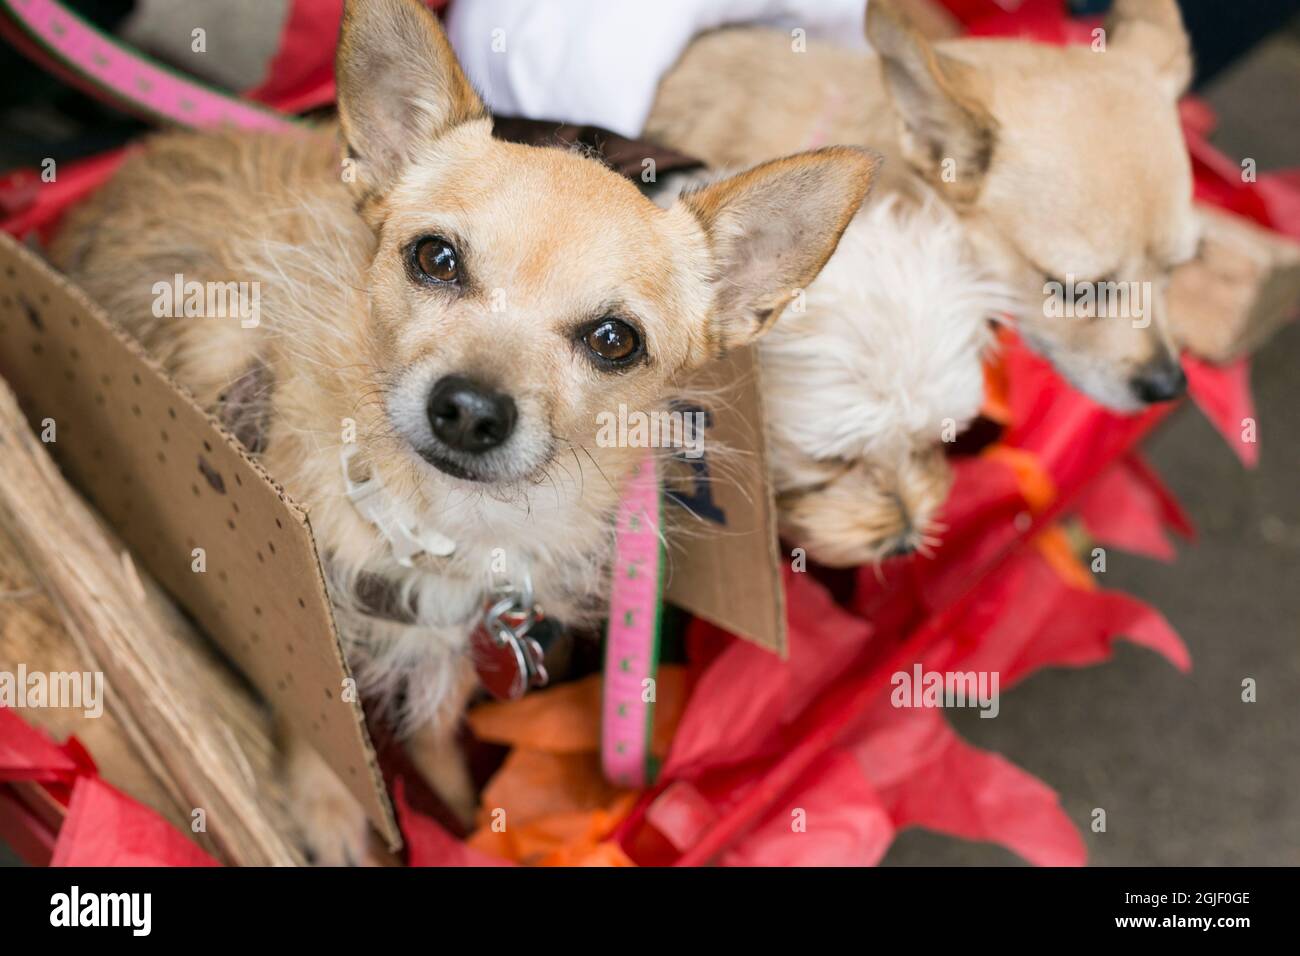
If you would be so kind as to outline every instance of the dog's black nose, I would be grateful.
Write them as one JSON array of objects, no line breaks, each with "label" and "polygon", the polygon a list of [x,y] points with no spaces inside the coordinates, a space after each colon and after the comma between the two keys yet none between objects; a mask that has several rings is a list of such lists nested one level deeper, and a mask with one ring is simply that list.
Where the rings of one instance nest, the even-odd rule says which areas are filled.
[{"label": "dog's black nose", "polygon": [[1180,364],[1176,361],[1161,361],[1144,367],[1132,381],[1131,385],[1136,396],[1145,403],[1169,401],[1182,395],[1186,389],[1187,379]]},{"label": "dog's black nose", "polygon": [[450,449],[475,454],[485,452],[502,444],[511,435],[516,419],[516,405],[510,396],[494,391],[465,377],[452,375],[443,378],[434,385],[428,404],[428,415],[434,434]]}]

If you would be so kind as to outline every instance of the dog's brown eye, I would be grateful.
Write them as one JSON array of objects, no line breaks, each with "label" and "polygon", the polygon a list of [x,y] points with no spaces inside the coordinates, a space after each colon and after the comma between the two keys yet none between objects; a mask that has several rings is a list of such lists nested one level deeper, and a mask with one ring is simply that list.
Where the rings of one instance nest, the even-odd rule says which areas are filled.
[{"label": "dog's brown eye", "polygon": [[588,348],[598,357],[608,362],[619,364],[624,364],[636,357],[641,349],[640,336],[632,326],[618,319],[603,319],[593,326],[585,333],[583,340]]},{"label": "dog's brown eye", "polygon": [[459,278],[459,263],[455,249],[447,240],[436,237],[421,239],[416,247],[414,259],[419,271],[425,276],[440,282],[453,282]]}]

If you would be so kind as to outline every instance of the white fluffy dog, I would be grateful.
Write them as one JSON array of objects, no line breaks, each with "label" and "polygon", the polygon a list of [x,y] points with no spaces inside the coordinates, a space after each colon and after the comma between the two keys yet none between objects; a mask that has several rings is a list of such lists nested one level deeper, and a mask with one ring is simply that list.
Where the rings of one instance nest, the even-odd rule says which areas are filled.
[{"label": "white fluffy dog", "polygon": [[1012,293],[974,261],[955,215],[932,197],[919,202],[890,194],[871,201],[856,217],[818,278],[786,312],[759,347],[773,473],[784,537],[827,566],[848,566],[874,562],[935,544],[934,516],[952,483],[943,450],[976,416],[983,401],[982,355],[992,341],[990,320],[1012,307]]}]

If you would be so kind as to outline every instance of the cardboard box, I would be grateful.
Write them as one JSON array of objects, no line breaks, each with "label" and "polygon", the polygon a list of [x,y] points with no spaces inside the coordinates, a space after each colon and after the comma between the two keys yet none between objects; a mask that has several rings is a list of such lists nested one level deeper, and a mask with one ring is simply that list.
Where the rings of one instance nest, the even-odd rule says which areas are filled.
[{"label": "cardboard box", "polygon": [[[48,446],[69,480],[82,491],[142,562],[267,700],[307,738],[366,809],[367,815],[392,847],[401,843],[359,703],[342,698],[348,674],[307,516],[221,426],[163,374],[160,368],[89,299],[36,255],[7,236],[0,236],[0,374],[9,382],[35,429],[48,419],[56,422],[57,440]],[[202,549],[206,570],[195,572],[196,549]]]},{"label": "cardboard box", "polygon": [[721,396],[706,409],[705,456],[696,460],[678,460],[665,477],[669,545],[665,581],[666,600],[784,657],[787,651],[787,635],[775,499],[768,469],[759,366],[753,349],[747,347],[701,370],[691,385],[702,393]]}]

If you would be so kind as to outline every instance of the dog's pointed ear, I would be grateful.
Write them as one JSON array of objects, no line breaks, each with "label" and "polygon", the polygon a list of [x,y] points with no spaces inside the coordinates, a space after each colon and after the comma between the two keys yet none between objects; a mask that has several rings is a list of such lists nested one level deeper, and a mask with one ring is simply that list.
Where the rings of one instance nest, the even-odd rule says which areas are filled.
[{"label": "dog's pointed ear", "polygon": [[889,0],[871,0],[867,7],[866,30],[868,40],[881,59],[884,82],[899,116],[903,157],[929,182],[955,202],[971,201],[978,195],[991,160],[997,132],[997,123],[977,98],[979,82],[974,70],[965,64],[939,53]]},{"label": "dog's pointed ear", "polygon": [[487,116],[485,108],[463,72],[435,16],[417,0],[346,0],[336,57],[339,119],[346,160],[353,164],[352,176],[345,176],[361,199],[381,192],[391,185],[418,146],[457,124]]},{"label": "dog's pointed ear", "polygon": [[791,300],[811,284],[835,249],[846,227],[868,194],[879,160],[875,154],[858,148],[838,146],[775,160],[684,195],[681,200],[705,230],[712,254],[713,303],[711,336],[716,354],[747,344],[768,330]]},{"label": "dog's pointed ear", "polygon": [[1116,0],[1104,26],[1107,49],[1125,51],[1146,61],[1154,70],[1162,87],[1171,98],[1178,98],[1187,88],[1193,76],[1193,61],[1188,38],[1176,0]]}]

